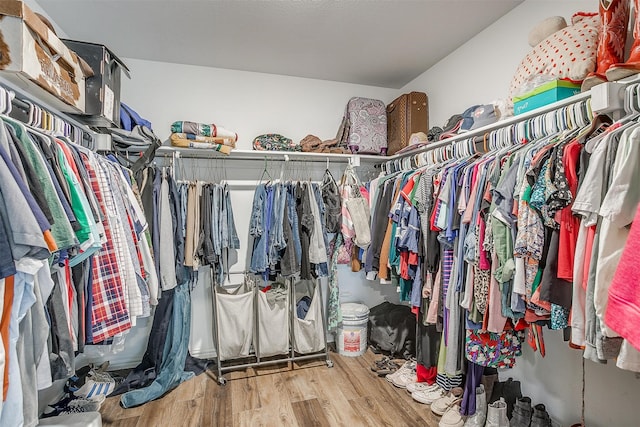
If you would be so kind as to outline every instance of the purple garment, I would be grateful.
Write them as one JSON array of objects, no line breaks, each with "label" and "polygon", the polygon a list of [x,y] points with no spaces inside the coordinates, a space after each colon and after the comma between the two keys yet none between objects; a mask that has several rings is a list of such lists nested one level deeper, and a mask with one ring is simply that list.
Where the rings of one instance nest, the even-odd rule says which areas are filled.
[{"label": "purple garment", "polygon": [[445,345],[447,345],[448,327],[448,317],[449,311],[446,307],[445,300],[451,276],[453,265],[453,249],[448,248],[443,250],[442,275],[443,290],[440,296],[441,298],[441,305],[443,308],[443,322],[444,320],[443,328],[444,328],[443,332],[445,341]]},{"label": "purple garment", "polygon": [[[461,403],[461,415],[468,415],[470,416],[475,414],[477,409],[476,406],[476,389],[481,383],[484,367],[476,364],[468,360],[468,363],[465,386],[464,390],[463,399]],[[489,400],[490,396],[487,396],[487,401]]]}]

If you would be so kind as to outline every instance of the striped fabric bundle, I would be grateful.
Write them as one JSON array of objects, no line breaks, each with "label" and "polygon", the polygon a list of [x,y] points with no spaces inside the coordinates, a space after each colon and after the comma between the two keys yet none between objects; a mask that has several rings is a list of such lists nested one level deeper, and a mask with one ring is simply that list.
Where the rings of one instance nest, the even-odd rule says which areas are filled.
[{"label": "striped fabric bundle", "polygon": [[171,132],[181,134],[191,134],[206,137],[215,137],[228,138],[234,143],[237,141],[238,137],[237,133],[228,130],[213,124],[204,124],[187,121],[175,121],[171,127]]},{"label": "striped fabric bundle", "polygon": [[227,155],[231,153],[232,147],[223,144],[211,142],[203,142],[182,138],[180,138],[180,134],[173,133],[170,138],[172,146],[183,148],[187,148],[206,149],[220,152]]},{"label": "striped fabric bundle", "polygon": [[180,139],[188,140],[198,142],[212,143],[225,145],[230,147],[235,148],[236,141],[234,138],[226,137],[211,137],[193,134],[191,133],[173,133],[172,138],[175,134],[175,138]]}]

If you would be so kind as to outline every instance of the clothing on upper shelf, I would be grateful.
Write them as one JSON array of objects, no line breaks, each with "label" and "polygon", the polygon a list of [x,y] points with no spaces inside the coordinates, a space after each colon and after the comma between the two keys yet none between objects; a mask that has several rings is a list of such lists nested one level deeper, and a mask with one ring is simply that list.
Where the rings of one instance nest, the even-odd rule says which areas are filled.
[{"label": "clothing on upper shelf", "polygon": [[175,134],[175,133],[170,136],[171,145],[180,148],[188,148],[203,149],[217,151],[224,154],[230,154],[233,148],[231,145],[226,145],[222,140],[210,141],[204,141],[188,137],[191,134],[186,134],[187,138],[180,136],[185,134]]}]

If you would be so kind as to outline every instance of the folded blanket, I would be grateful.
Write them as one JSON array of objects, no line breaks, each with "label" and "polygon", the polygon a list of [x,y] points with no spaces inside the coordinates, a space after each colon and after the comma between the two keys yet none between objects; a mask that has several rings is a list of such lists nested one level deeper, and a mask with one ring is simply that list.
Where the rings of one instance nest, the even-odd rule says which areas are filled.
[{"label": "folded blanket", "polygon": [[190,133],[173,133],[172,137],[179,139],[184,139],[199,142],[203,142],[221,144],[235,148],[236,143],[234,139],[227,137],[211,137],[198,135]]},{"label": "folded blanket", "polygon": [[212,137],[219,137],[230,138],[233,142],[237,141],[238,136],[237,133],[233,132],[213,124],[204,124],[187,121],[177,121],[172,124],[171,129],[172,133],[188,133],[201,136]]},{"label": "folded blanket", "polygon": [[230,154],[232,150],[232,147],[223,144],[206,142],[201,142],[185,139],[174,137],[178,134],[172,134],[170,139],[172,146],[183,148],[189,148],[206,149],[220,152],[224,154]]}]

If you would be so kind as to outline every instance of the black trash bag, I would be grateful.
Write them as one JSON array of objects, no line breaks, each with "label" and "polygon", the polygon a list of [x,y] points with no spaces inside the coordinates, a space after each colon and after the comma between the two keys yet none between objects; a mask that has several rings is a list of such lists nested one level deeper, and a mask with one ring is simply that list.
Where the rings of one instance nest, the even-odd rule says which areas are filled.
[{"label": "black trash bag", "polygon": [[369,343],[373,351],[389,355],[392,357],[401,357],[405,359],[415,358],[416,322],[416,316],[411,311],[410,307],[403,305],[399,305],[388,302],[384,302],[371,308],[369,313],[368,328]]}]

